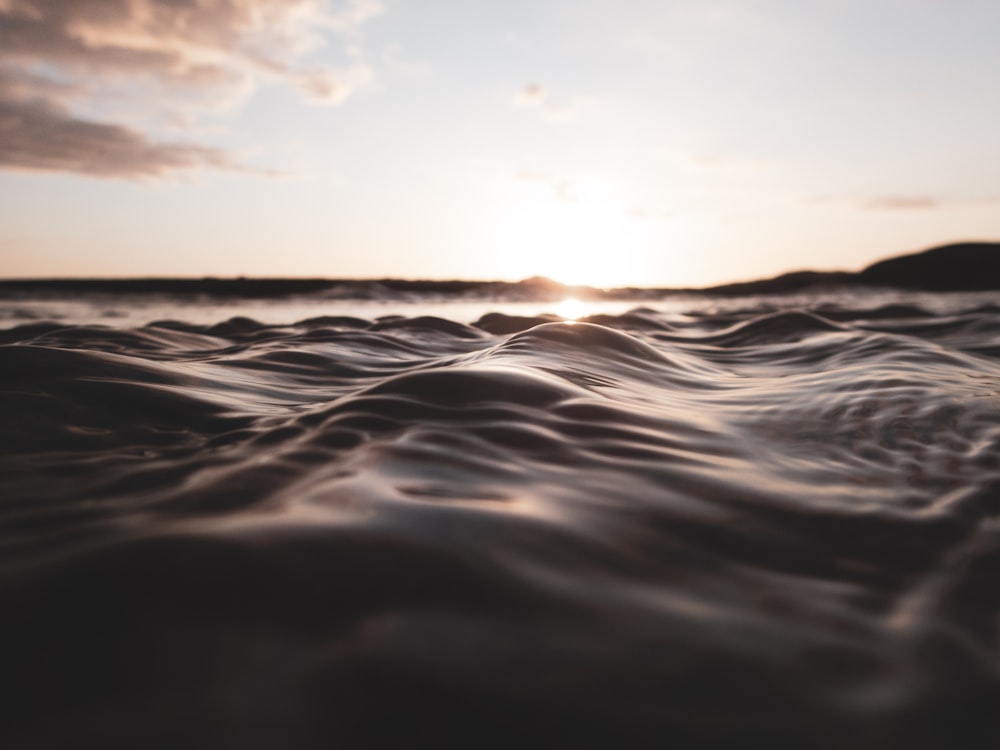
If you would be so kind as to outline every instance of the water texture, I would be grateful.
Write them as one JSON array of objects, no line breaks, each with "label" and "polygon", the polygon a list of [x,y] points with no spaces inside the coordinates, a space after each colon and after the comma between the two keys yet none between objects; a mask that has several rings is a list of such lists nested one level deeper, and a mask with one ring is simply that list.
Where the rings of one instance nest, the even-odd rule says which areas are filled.
[{"label": "water texture", "polygon": [[680,315],[640,309],[573,322],[494,313],[468,325],[437,317],[320,317],[280,326],[238,317],[211,326],[165,321],[129,328],[37,321],[0,331],[0,585],[4,610],[0,659],[8,688],[0,740],[5,748],[625,747],[986,748],[1000,743],[1000,307],[955,305],[947,313],[911,304],[795,307],[777,302]]}]

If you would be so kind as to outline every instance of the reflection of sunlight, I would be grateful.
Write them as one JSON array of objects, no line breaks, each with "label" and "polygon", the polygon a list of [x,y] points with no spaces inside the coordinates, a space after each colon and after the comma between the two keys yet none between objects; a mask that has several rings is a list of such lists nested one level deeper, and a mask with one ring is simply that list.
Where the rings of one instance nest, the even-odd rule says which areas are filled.
[{"label": "reflection of sunlight", "polygon": [[487,245],[497,258],[502,258],[502,275],[508,278],[524,278],[540,275],[568,284],[590,285],[603,288],[640,283],[649,276],[650,267],[667,246],[663,222],[641,218],[631,211],[628,199],[615,183],[585,178],[573,181],[569,186],[523,180],[503,185],[495,224],[490,230]]},{"label": "reflection of sunlight", "polygon": [[561,301],[557,306],[556,313],[568,322],[574,322],[590,313],[586,304],[575,298],[568,298]]}]

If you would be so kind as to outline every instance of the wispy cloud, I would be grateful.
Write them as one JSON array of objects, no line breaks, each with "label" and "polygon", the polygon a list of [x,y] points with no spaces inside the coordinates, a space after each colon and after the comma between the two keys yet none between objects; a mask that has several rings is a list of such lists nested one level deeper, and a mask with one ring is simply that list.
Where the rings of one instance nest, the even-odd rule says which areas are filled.
[{"label": "wispy cloud", "polygon": [[188,101],[241,99],[263,81],[277,82],[299,91],[309,102],[337,105],[371,81],[373,73],[360,59],[353,59],[341,70],[307,64],[308,55],[326,43],[325,31],[350,36],[383,9],[378,0],[351,0],[336,14],[322,0],[0,0],[0,168],[67,171],[107,177],[149,177],[197,167],[234,168],[237,160],[218,149],[202,145],[162,142],[133,123],[86,115],[88,111],[105,110],[104,102],[132,99],[139,110],[145,107],[162,109],[165,100],[181,110]]},{"label": "wispy cloud", "polygon": [[512,102],[515,106],[522,107],[539,107],[543,105],[548,97],[548,93],[544,87],[538,84],[529,84],[516,91],[512,98]]},{"label": "wispy cloud", "polygon": [[573,120],[576,116],[580,100],[553,102],[549,91],[544,86],[534,83],[524,86],[513,94],[511,98],[511,104],[516,107],[536,109],[544,120],[551,122],[565,122]]},{"label": "wispy cloud", "polygon": [[935,197],[927,195],[889,195],[870,198],[861,202],[861,208],[872,210],[926,210],[940,208],[943,204],[941,200]]},{"label": "wispy cloud", "polygon": [[951,195],[935,195],[927,193],[900,194],[889,194],[861,196],[847,194],[819,194],[808,197],[806,201],[816,204],[841,204],[850,206],[857,210],[868,211],[925,211],[973,208],[1000,204],[1000,196],[994,195],[965,196]]},{"label": "wispy cloud", "polygon": [[674,168],[688,173],[697,174],[733,175],[738,174],[750,175],[763,172],[777,165],[754,156],[708,151],[696,152],[673,148],[658,148],[653,151],[653,155],[657,160],[668,163]]}]

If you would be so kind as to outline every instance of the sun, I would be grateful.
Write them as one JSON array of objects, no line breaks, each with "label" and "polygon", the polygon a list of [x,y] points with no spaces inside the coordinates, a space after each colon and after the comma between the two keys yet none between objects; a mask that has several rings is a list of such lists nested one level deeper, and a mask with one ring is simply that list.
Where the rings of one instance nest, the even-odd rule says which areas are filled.
[{"label": "sun", "polygon": [[590,313],[590,307],[576,298],[569,297],[558,303],[555,310],[556,314],[563,318],[567,322],[573,323],[586,316]]},{"label": "sun", "polygon": [[514,279],[543,276],[571,285],[584,285],[604,288],[642,284],[649,274],[650,264],[665,246],[656,222],[638,216],[630,209],[615,184],[595,179],[580,179],[572,183],[571,187],[554,190],[550,184],[520,181],[505,194],[488,241],[490,251],[498,256],[498,266],[506,277]]}]

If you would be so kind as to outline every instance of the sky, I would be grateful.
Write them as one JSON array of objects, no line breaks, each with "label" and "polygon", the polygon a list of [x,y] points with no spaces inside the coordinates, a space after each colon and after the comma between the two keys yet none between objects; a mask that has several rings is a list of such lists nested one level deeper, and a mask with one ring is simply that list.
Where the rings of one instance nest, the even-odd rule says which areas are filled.
[{"label": "sky", "polygon": [[520,279],[540,274],[568,283],[602,286],[704,286],[806,268],[855,270],[881,258],[952,241],[1000,238],[1000,2],[989,0],[371,0],[0,0],[0,277],[264,276],[361,278]]}]

